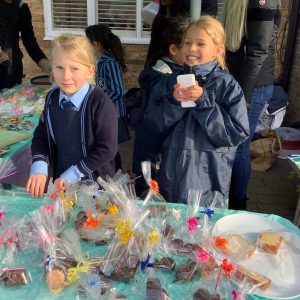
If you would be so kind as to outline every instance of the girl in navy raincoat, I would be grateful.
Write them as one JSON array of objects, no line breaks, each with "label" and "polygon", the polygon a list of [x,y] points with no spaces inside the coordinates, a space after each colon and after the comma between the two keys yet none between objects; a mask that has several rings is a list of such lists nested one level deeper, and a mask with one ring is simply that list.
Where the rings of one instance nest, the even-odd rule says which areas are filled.
[{"label": "girl in navy raincoat", "polygon": [[[162,91],[161,95],[151,102],[145,116],[145,120],[156,130],[165,136],[162,146],[162,160],[158,180],[162,195],[169,201],[186,203],[189,189],[196,189],[201,190],[204,197],[214,191],[219,191],[226,199],[228,196],[232,166],[237,146],[247,138],[249,133],[249,127],[246,104],[243,93],[239,85],[235,80],[226,70],[224,55],[224,48],[225,36],[223,27],[215,18],[204,16],[199,19],[190,23],[185,34],[183,46],[185,65],[182,74],[193,73],[197,79],[194,86],[187,88],[177,83],[173,90]],[[193,100],[195,107],[183,107],[182,103]]]}]

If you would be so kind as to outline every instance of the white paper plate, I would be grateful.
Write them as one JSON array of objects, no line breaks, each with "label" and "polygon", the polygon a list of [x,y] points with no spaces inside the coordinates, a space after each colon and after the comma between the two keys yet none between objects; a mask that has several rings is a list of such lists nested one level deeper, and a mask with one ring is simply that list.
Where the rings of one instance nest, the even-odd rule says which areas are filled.
[{"label": "white paper plate", "polygon": [[237,263],[246,267],[253,271],[267,276],[272,282],[269,288],[264,291],[258,288],[254,292],[255,294],[273,299],[300,299],[300,238],[287,230],[284,226],[270,219],[257,215],[245,213],[239,213],[226,216],[217,221],[214,226],[212,232],[213,236],[232,233],[236,233],[242,235],[251,242],[255,242],[258,233],[267,230],[276,231],[283,235],[284,239],[277,255],[256,251],[248,260],[241,260]]}]

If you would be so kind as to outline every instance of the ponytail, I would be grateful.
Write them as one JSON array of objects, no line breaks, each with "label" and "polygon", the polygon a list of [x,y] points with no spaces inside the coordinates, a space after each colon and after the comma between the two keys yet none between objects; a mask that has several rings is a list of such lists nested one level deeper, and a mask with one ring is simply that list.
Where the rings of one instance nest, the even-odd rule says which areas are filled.
[{"label": "ponytail", "polygon": [[119,63],[124,73],[127,69],[125,61],[125,55],[123,47],[121,42],[118,36],[113,33],[107,25],[103,24],[96,24],[98,25],[93,25],[86,28],[85,33],[86,31],[86,35],[90,41],[91,42],[95,42],[100,44],[104,51],[113,57]]}]

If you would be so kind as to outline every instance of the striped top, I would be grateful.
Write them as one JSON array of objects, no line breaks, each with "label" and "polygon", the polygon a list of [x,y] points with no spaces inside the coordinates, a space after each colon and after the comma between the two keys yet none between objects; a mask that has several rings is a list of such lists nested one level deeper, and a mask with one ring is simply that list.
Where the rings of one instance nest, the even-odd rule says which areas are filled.
[{"label": "striped top", "polygon": [[126,115],[126,110],[124,102],[124,84],[123,75],[121,67],[117,61],[111,56],[107,54],[102,54],[97,60],[97,69],[95,77],[96,85],[106,93],[110,97],[114,104],[117,112],[118,117],[122,117]]}]

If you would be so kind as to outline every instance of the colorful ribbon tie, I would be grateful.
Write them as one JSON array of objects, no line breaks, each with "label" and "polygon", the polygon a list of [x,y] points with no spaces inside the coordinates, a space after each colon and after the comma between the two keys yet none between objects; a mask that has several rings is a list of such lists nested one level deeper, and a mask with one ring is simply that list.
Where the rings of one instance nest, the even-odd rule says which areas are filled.
[{"label": "colorful ribbon tie", "polygon": [[91,287],[96,287],[99,282],[99,279],[91,279],[88,281],[88,285]]},{"label": "colorful ribbon tie", "polygon": [[228,259],[224,259],[221,266],[224,272],[226,277],[229,278],[230,276],[231,270],[232,272],[234,268],[232,264],[228,262]]},{"label": "colorful ribbon tie", "polygon": [[232,290],[233,300],[237,300],[238,298],[238,292],[236,290]]},{"label": "colorful ribbon tie", "polygon": [[215,238],[214,247],[217,248],[218,248],[222,250],[222,251],[226,251],[228,242],[227,240],[222,238],[218,236]]},{"label": "colorful ribbon tie", "polygon": [[188,223],[188,231],[191,232],[195,231],[195,230],[197,226],[197,218],[195,217],[190,217],[190,219],[189,217],[187,221]]},{"label": "colorful ribbon tie", "polygon": [[149,232],[148,234],[149,240],[149,244],[150,242],[151,247],[154,247],[160,239],[160,235],[158,231],[159,230],[153,230]]},{"label": "colorful ribbon tie", "polygon": [[107,205],[107,209],[109,213],[113,215],[117,215],[119,213],[119,209],[118,206],[109,202]]},{"label": "colorful ribbon tie", "polygon": [[159,186],[157,181],[152,179],[150,181],[150,186],[151,190],[153,190],[155,192],[159,193]]},{"label": "colorful ribbon tie", "polygon": [[85,222],[83,224],[84,227],[93,229],[97,228],[101,226],[101,222],[102,220],[100,218],[94,217],[93,216],[90,209],[86,209],[87,218]]},{"label": "colorful ribbon tie", "polygon": [[212,210],[208,208],[207,207],[204,211],[200,211],[200,213],[206,214],[211,221],[211,219],[214,213],[214,210]]},{"label": "colorful ribbon tie", "polygon": [[78,267],[70,268],[68,269],[67,274],[67,285],[72,284],[75,280],[79,278],[78,272],[79,273],[87,273],[89,270],[90,269],[86,266],[76,266]]},{"label": "colorful ribbon tie", "polygon": [[59,197],[65,206],[70,207],[72,207],[74,204],[72,200],[73,200],[73,196],[69,194],[67,195],[66,196],[64,192],[61,192],[59,195]]},{"label": "colorful ribbon tie", "polygon": [[6,240],[6,246],[7,248],[11,248],[11,247],[15,241],[14,237],[11,236],[10,238]]},{"label": "colorful ribbon tie", "polygon": [[115,231],[117,232],[120,242],[125,245],[128,244],[129,240],[133,237],[134,234],[132,230],[131,229],[131,222],[128,220],[122,221],[124,220],[118,220],[118,221],[115,227]]},{"label": "colorful ribbon tie", "polygon": [[152,263],[150,262],[151,256],[150,252],[149,254],[148,252],[146,259],[142,261],[141,262],[141,270],[144,271],[147,267],[150,268],[154,268],[154,263]]},{"label": "colorful ribbon tie", "polygon": [[0,225],[1,227],[4,217],[6,214],[4,211],[0,211]]},{"label": "colorful ribbon tie", "polygon": [[87,281],[87,287],[90,288],[95,288],[99,289],[104,288],[108,288],[110,287],[109,282],[106,282],[98,278],[92,278]]},{"label": "colorful ribbon tie", "polygon": [[54,211],[54,202],[52,202],[52,203],[48,205],[44,205],[43,208],[46,213],[53,213]]},{"label": "colorful ribbon tie", "polygon": [[48,254],[46,261],[46,265],[47,267],[50,263],[50,262],[55,260],[55,257],[53,257],[49,255]]},{"label": "colorful ribbon tie", "polygon": [[56,201],[59,197],[59,194],[55,192],[53,194],[52,192],[49,196],[49,199],[52,200],[56,199]]},{"label": "colorful ribbon tie", "polygon": [[199,251],[196,255],[196,257],[199,262],[204,263],[208,262],[208,261],[210,257],[208,253],[207,255],[207,253],[203,251]]}]

